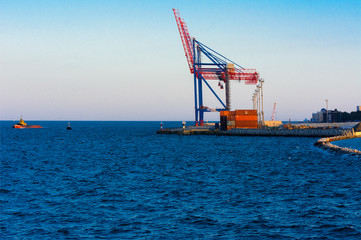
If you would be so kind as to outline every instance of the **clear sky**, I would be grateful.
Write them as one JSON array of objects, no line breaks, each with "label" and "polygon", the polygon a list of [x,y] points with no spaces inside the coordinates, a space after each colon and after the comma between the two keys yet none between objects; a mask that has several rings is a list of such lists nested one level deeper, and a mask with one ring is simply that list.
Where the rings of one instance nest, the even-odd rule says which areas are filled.
[{"label": "clear sky", "polygon": [[[246,68],[256,68],[264,80],[265,120],[270,120],[273,108],[273,102],[277,103],[277,120],[301,120],[311,117],[311,113],[325,107],[325,99],[329,99],[329,108],[344,111],[355,111],[357,105],[361,105],[361,0],[336,1],[240,1],[236,0],[214,1],[128,1],[56,0],[52,1],[24,0],[0,0],[0,88],[1,120],[16,120],[22,115],[27,120],[194,120],[193,78],[189,71],[172,9],[177,8],[187,24],[191,36]],[[232,108],[241,109],[253,108],[251,98],[255,87],[236,82],[232,84]],[[207,91],[203,102],[210,107],[221,107]],[[207,120],[218,119],[215,114],[205,116]]]}]

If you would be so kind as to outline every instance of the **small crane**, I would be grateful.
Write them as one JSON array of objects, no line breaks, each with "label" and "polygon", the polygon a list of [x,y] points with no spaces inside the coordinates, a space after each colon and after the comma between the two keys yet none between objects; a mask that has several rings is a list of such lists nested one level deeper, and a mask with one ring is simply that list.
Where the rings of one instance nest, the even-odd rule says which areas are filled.
[{"label": "small crane", "polygon": [[271,122],[272,121],[274,121],[276,109],[276,103],[274,103],[273,111],[272,116]]}]

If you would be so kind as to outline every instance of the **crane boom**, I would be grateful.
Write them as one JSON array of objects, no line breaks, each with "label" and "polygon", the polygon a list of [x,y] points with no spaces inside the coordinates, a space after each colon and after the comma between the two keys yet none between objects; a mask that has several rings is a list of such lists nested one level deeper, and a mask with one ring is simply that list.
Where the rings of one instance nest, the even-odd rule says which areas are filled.
[{"label": "crane boom", "polygon": [[270,120],[274,121],[276,108],[276,103],[274,103],[273,111],[272,115],[272,119]]},{"label": "crane boom", "polygon": [[[217,111],[230,110],[230,80],[245,81],[245,84],[257,84],[259,80],[259,73],[254,69],[245,69],[231,60],[218,53],[190,36],[186,23],[180,16],[178,9],[173,9],[173,11],[177,25],[187,61],[190,71],[194,76],[195,115],[195,121],[197,126],[198,122],[203,126],[203,117],[208,108],[203,105],[203,91],[202,89],[203,83],[209,88],[224,108],[214,109]],[[217,94],[208,83],[207,80],[217,80],[225,83],[225,92],[226,104],[224,104]],[[223,89],[223,83],[218,85]]]},{"label": "crane boom", "polygon": [[[197,74],[201,74],[205,80],[221,80],[225,81],[227,64],[231,63],[237,66],[228,72],[228,79],[231,80],[245,81],[245,84],[257,84],[259,79],[259,75],[255,69],[245,69],[232,61],[213,50],[201,43],[197,41],[195,41],[199,49],[203,52],[207,52],[209,54],[205,55],[213,62],[217,62],[213,65],[218,65],[217,68],[202,68],[202,66],[196,66],[197,70]],[[193,50],[192,37],[190,37],[188,29],[184,19],[181,18],[178,9],[173,9],[180,36],[185,53],[188,65],[192,74],[194,73],[194,62],[195,54]],[[221,69],[218,67],[222,65]]]},{"label": "crane boom", "polygon": [[191,73],[194,73],[193,64],[193,60],[194,54],[193,54],[191,37],[190,37],[187,26],[183,19],[181,18],[178,10],[177,9],[173,9],[173,10],[177,24],[181,39],[185,52],[186,57]]}]

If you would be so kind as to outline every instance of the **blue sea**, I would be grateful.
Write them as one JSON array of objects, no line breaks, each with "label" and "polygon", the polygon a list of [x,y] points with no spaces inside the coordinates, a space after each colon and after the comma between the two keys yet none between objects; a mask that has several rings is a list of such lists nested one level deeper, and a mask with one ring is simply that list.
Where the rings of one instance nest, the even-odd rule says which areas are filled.
[{"label": "blue sea", "polygon": [[[361,158],[353,155],[344,155],[313,147],[318,138],[251,137],[156,135],[160,122],[105,122],[77,121],[71,122],[72,130],[66,130],[67,122],[46,121],[27,123],[43,125],[43,129],[11,129],[13,122],[1,121],[1,175],[0,200],[1,206],[0,239],[361,239]],[[182,122],[164,122],[164,127],[180,127]]]},{"label": "blue sea", "polygon": [[331,142],[334,145],[341,146],[339,147],[344,147],[352,149],[355,149],[361,151],[361,138],[358,138],[354,139],[349,139],[337,141]]}]

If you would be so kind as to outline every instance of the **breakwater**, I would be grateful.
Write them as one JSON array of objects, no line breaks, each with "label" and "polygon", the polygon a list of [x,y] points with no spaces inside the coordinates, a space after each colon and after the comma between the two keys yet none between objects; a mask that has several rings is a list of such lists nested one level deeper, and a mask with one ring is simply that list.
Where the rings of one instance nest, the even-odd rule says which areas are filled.
[{"label": "breakwater", "polygon": [[314,145],[319,147],[333,151],[342,153],[351,154],[361,155],[361,151],[354,149],[343,147],[337,146],[333,144],[330,143],[332,142],[342,140],[350,139],[355,138],[361,138],[361,133],[357,132],[358,133],[354,133],[346,134],[341,136],[337,136],[322,138],[317,141]]},{"label": "breakwater", "polygon": [[303,137],[325,137],[343,135],[348,133],[348,131],[347,130],[337,129],[230,129],[232,130],[226,132],[226,135],[230,135],[251,136],[282,136]]},{"label": "breakwater", "polygon": [[226,131],[219,131],[211,127],[186,127],[185,129],[179,128],[171,129],[167,129],[156,132],[159,134],[168,134],[191,135],[217,135],[240,136],[279,136],[283,137],[287,136],[292,137],[328,137],[344,135],[352,133],[348,130],[340,129],[244,129],[236,128]]}]

